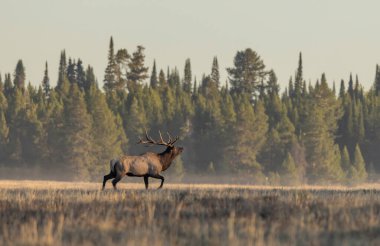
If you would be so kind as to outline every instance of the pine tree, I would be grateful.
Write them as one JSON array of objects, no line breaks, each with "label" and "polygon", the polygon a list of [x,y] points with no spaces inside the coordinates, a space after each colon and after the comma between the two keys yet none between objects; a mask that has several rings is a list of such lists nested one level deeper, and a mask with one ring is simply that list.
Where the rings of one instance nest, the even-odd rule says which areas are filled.
[{"label": "pine tree", "polygon": [[11,76],[8,72],[8,74],[5,74],[4,88],[3,92],[6,98],[9,100],[12,95],[13,90],[12,79],[11,81]]},{"label": "pine tree", "polygon": [[142,46],[137,46],[137,49],[132,55],[130,63],[128,65],[129,69],[128,82],[128,89],[131,90],[135,89],[135,87],[141,83],[146,79],[148,78],[147,71],[148,73],[148,67],[144,67],[144,62],[145,58],[144,51],[145,48]]},{"label": "pine tree", "polygon": [[257,94],[260,84],[263,80],[265,75],[266,75],[265,66],[260,56],[254,51],[248,48],[244,51],[238,51],[234,59],[234,67],[230,68],[226,68],[229,75],[229,80],[232,87],[232,91],[240,93]]},{"label": "pine tree", "polygon": [[175,112],[175,99],[173,91],[171,88],[172,87],[165,87],[163,93],[162,98],[163,106],[164,110],[165,120],[169,122],[173,120]]},{"label": "pine tree", "polygon": [[[22,162],[23,158],[23,152],[25,148],[23,150],[23,145],[25,146],[26,141],[30,141],[33,137],[24,137],[28,134],[26,132],[29,127],[28,123],[29,115],[35,113],[35,108],[33,104],[29,99],[30,98],[26,95],[30,94],[23,88],[17,87],[15,86],[9,98],[8,105],[8,111],[6,117],[7,121],[9,125],[9,143],[8,148],[11,160]],[[32,109],[33,113],[29,113]]]},{"label": "pine tree", "polygon": [[234,107],[234,103],[232,97],[228,91],[226,90],[225,94],[223,96],[221,103],[221,112],[223,116],[223,118],[225,122],[224,126],[226,127],[225,132],[230,132],[230,131],[233,127],[236,120],[236,113]]},{"label": "pine tree", "polygon": [[336,88],[335,81],[333,81],[333,88],[332,89],[333,95],[336,95]]},{"label": "pine tree", "polygon": [[191,82],[192,78],[191,65],[189,57],[185,62],[184,74],[183,89],[186,93],[190,93],[191,91]]},{"label": "pine tree", "polygon": [[283,161],[284,157],[284,149],[282,149],[281,140],[278,132],[277,129],[273,128],[268,131],[268,132],[266,136],[266,140],[265,144],[260,152],[258,156],[258,161],[263,164],[264,168],[265,166],[265,171],[269,172],[280,171],[281,167],[281,162]]},{"label": "pine tree", "polygon": [[15,70],[14,77],[14,83],[15,87],[22,89],[26,88],[25,87],[25,78],[26,80],[25,72],[25,68],[24,68],[22,60],[19,60],[17,63]]},{"label": "pine tree", "polygon": [[342,168],[344,171],[346,175],[347,177],[350,171],[351,163],[351,162],[348,150],[346,146],[344,146],[344,147],[341,154],[341,164]]},{"label": "pine tree", "polygon": [[255,147],[253,148],[257,150],[257,153],[261,150],[266,140],[266,136],[268,129],[268,118],[265,112],[265,110],[264,105],[262,101],[258,101],[255,105],[254,107],[254,111],[255,119],[252,131],[255,132],[255,139],[253,143],[252,143]]},{"label": "pine tree", "polygon": [[283,113],[286,109],[286,107],[283,107],[283,105],[277,93],[275,92],[268,92],[268,96],[265,101],[266,114],[268,115],[268,119],[269,127],[270,129],[274,128],[278,124],[281,119]]},{"label": "pine tree", "polygon": [[59,65],[58,80],[56,89],[60,94],[60,95],[64,97],[68,94],[70,88],[70,84],[68,79],[67,76],[67,71],[66,54],[64,50],[61,52]]},{"label": "pine tree", "polygon": [[156,61],[154,60],[152,72],[150,79],[150,86],[155,89],[158,87],[157,71],[156,70]]},{"label": "pine tree", "polygon": [[197,80],[195,76],[194,81],[193,92],[193,96],[195,96],[197,94],[198,90]]},{"label": "pine tree", "polygon": [[375,93],[378,97],[380,93],[380,68],[378,64],[376,66],[376,71],[375,76],[374,87]]},{"label": "pine tree", "polygon": [[116,54],[116,59],[115,57],[116,62],[115,77],[116,81],[115,88],[116,90],[121,91],[125,90],[127,87],[127,79],[129,71],[128,65],[130,61],[130,56],[127,50],[125,49],[119,49]]},{"label": "pine tree", "polygon": [[47,134],[47,146],[45,150],[47,154],[48,160],[51,164],[52,168],[58,168],[60,164],[64,162],[62,153],[62,146],[64,146],[65,131],[64,130],[63,108],[63,104],[59,96],[56,91],[52,90],[48,99],[46,109],[44,123],[45,121],[45,127]]},{"label": "pine tree", "polygon": [[356,145],[355,149],[353,165],[354,172],[354,175],[352,175],[352,178],[354,182],[365,182],[368,176],[365,165],[365,162],[362,155],[359,145]]},{"label": "pine tree", "polygon": [[303,78],[303,71],[302,58],[302,54],[300,51],[299,56],[299,58],[297,71],[295,76],[294,87],[294,92],[295,100],[299,105],[302,92]]},{"label": "pine tree", "polygon": [[[233,131],[236,121],[236,115],[234,102],[232,97],[230,93],[226,87],[223,87],[221,93],[221,106],[220,104],[221,110],[221,124],[220,129],[217,129],[217,134],[219,134],[221,139],[219,144],[218,149],[220,149],[221,154],[220,154],[223,159],[223,151],[230,146],[230,139],[232,139]],[[228,170],[229,168],[226,162],[222,159],[220,159],[218,167],[221,172]]]},{"label": "pine tree", "polygon": [[354,88],[352,74],[350,74],[350,76],[348,84],[348,93],[351,97],[352,99],[354,95]]},{"label": "pine tree", "polygon": [[20,111],[22,109],[26,107],[28,98],[24,96],[24,93],[21,88],[15,87],[10,96],[8,102],[8,108],[7,117],[8,121],[12,124],[15,122],[17,115]]},{"label": "pine tree", "polygon": [[209,97],[211,95],[215,95],[219,94],[218,88],[216,83],[212,80],[210,76],[204,76],[202,80],[201,92],[202,92],[204,96]]},{"label": "pine tree", "polygon": [[36,101],[37,97],[37,91],[35,87],[29,82],[27,87],[25,91],[24,90],[24,95],[28,95],[29,97],[27,98],[31,101]]},{"label": "pine tree", "polygon": [[7,150],[7,146],[9,139],[8,140],[9,133],[9,129],[8,125],[6,121],[5,115],[3,110],[1,107],[0,112],[0,160],[3,161],[6,159]]},{"label": "pine tree", "polygon": [[229,145],[224,152],[227,164],[231,169],[243,171],[245,173],[252,173],[255,175],[260,176],[262,169],[261,165],[256,160],[256,156],[260,150],[265,140],[266,129],[265,124],[266,119],[262,117],[264,113],[260,105],[256,110],[256,116],[254,110],[247,95],[242,95],[237,100],[236,111],[237,119]]},{"label": "pine tree", "polygon": [[0,110],[4,111],[3,112],[3,113],[7,112],[8,108],[8,101],[6,97],[2,91],[0,91]]},{"label": "pine tree", "polygon": [[123,123],[123,121],[120,115],[116,115],[115,117],[116,129],[119,131],[118,136],[117,142],[120,143],[123,153],[125,153],[127,152],[129,147],[128,144],[128,139],[124,130]]},{"label": "pine tree", "polygon": [[290,98],[294,98],[294,88],[293,81],[292,77],[289,78],[288,87],[288,94]]},{"label": "pine tree", "polygon": [[364,116],[362,103],[359,101],[358,100],[356,104],[355,102],[353,106],[354,118],[354,142],[357,143],[362,143],[364,140],[365,135]]},{"label": "pine tree", "polygon": [[93,68],[89,65],[88,66],[85,72],[84,90],[87,91],[85,92],[89,91],[92,86],[97,86],[97,81],[94,72]]},{"label": "pine tree", "polygon": [[194,122],[194,138],[198,139],[194,146],[194,147],[200,154],[195,161],[199,164],[199,168],[204,170],[210,162],[217,164],[216,169],[219,170],[223,169],[224,163],[222,163],[223,133],[225,123],[223,117],[221,106],[222,102],[221,96],[216,84],[208,76],[203,79],[202,93],[196,96],[195,107],[195,113],[194,117],[196,122]]},{"label": "pine tree", "polygon": [[49,95],[50,91],[50,81],[48,73],[48,64],[46,61],[45,65],[44,78],[43,76],[42,84],[45,97],[46,99]]},{"label": "pine tree", "polygon": [[177,67],[174,68],[174,69],[167,78],[169,86],[173,88],[174,88],[180,85],[180,77]]},{"label": "pine tree", "polygon": [[29,164],[36,164],[43,160],[46,156],[46,152],[44,152],[46,140],[46,134],[43,127],[42,122],[38,119],[37,114],[37,106],[32,103],[28,107],[21,110],[17,117],[17,122],[14,124],[16,125],[21,146],[21,158]]},{"label": "pine tree", "polygon": [[[131,102],[129,106],[127,118],[126,116],[126,127],[125,127],[128,138],[133,140],[137,139],[144,134],[145,134],[144,129],[147,125],[147,121],[145,111],[142,104],[139,101],[137,97],[132,95]],[[136,146],[130,146],[131,150],[133,150],[133,148],[139,148]]]},{"label": "pine tree", "polygon": [[343,99],[345,96],[345,92],[346,94],[345,89],[345,84],[343,79],[342,78],[340,86],[339,97]]},{"label": "pine tree", "polygon": [[69,59],[67,69],[67,77],[70,83],[70,84],[77,83],[76,65],[76,63],[74,59],[73,61],[70,57]]},{"label": "pine tree", "polygon": [[366,99],[366,111],[364,111],[366,132],[366,139],[362,145],[363,153],[365,157],[367,163],[372,164],[374,168],[377,172],[380,170],[377,164],[380,159],[380,151],[378,151],[378,146],[380,146],[380,113],[379,115],[380,109],[380,96],[376,96],[376,92],[372,92],[367,94]]},{"label": "pine tree", "polygon": [[339,181],[343,178],[344,174],[340,164],[340,153],[338,148],[334,144],[334,133],[337,127],[337,120],[340,116],[339,109],[339,105],[332,92],[328,87],[326,79],[324,75],[322,76],[320,85],[317,84],[314,90],[308,110],[308,112],[303,129],[305,143],[308,163],[309,163],[309,169],[308,173],[312,174],[310,178],[315,182],[321,180],[334,182]]},{"label": "pine tree", "polygon": [[274,71],[272,70],[269,71],[269,76],[267,88],[267,92],[270,96],[274,95],[278,95],[279,91],[280,90],[279,85],[277,81],[277,77]]},{"label": "pine tree", "polygon": [[66,54],[64,49],[63,51],[61,51],[59,64],[59,68],[58,81],[57,86],[59,87],[62,82],[63,82],[64,78],[66,75],[67,64],[66,61]]},{"label": "pine tree", "polygon": [[70,86],[70,96],[64,109],[64,131],[65,133],[63,150],[62,154],[65,162],[72,174],[75,180],[88,180],[91,168],[94,162],[93,147],[92,124],[91,117],[88,113],[83,94],[75,83]]},{"label": "pine tree", "polygon": [[286,153],[291,149],[293,142],[295,138],[295,129],[293,125],[289,119],[287,115],[285,107],[282,106],[277,96],[272,96],[272,100],[267,102],[266,111],[267,116],[268,114],[268,123],[269,129],[264,147],[260,153],[259,158],[260,163],[265,164],[266,169],[269,171],[275,171],[280,172],[280,166],[285,157]]},{"label": "pine tree", "polygon": [[286,156],[286,157],[282,163],[282,182],[283,184],[292,185],[296,185],[300,183],[299,173],[298,173],[296,164],[291,154],[288,152]]},{"label": "pine tree", "polygon": [[302,141],[295,138],[293,138],[291,143],[290,152],[296,164],[298,173],[300,180],[300,182],[305,183],[307,182],[306,173],[307,169],[306,152],[304,145]]},{"label": "pine tree", "polygon": [[355,84],[354,91],[354,95],[356,99],[359,99],[360,91],[360,84],[357,73],[356,75]]},{"label": "pine tree", "polygon": [[216,55],[213,59],[211,74],[211,76],[210,76],[212,81],[216,84],[219,89],[220,85],[220,77],[218,61]]},{"label": "pine tree", "polygon": [[302,95],[305,99],[307,95],[307,92],[306,81],[303,82],[302,91]]},{"label": "pine tree", "polygon": [[162,69],[161,68],[159,75],[159,81],[158,79],[159,86],[160,88],[164,88],[168,86],[168,84],[164,73]]},{"label": "pine tree", "polygon": [[107,66],[105,70],[104,81],[104,90],[107,92],[111,91],[115,89],[116,79],[116,64],[114,50],[114,45],[112,36],[111,36],[109,45],[108,58],[108,62]]},{"label": "pine tree", "polygon": [[[149,90],[148,93],[144,94],[144,100],[146,104],[145,105],[147,115],[149,118],[148,122],[150,125],[151,132],[152,131],[156,132],[161,129],[160,128],[164,122],[165,115],[164,114],[164,108],[161,96],[158,90]],[[150,108],[150,112],[148,112],[147,108]],[[148,107],[147,103],[151,104]]]},{"label": "pine tree", "polygon": [[[91,173],[94,174],[101,175],[101,173],[106,171],[104,163],[108,161],[110,157],[116,157],[120,156],[123,152],[123,146],[127,146],[127,140],[124,132],[117,128],[116,118],[112,112],[108,107],[105,96],[95,85],[92,85],[87,96],[87,100],[88,110],[92,118],[92,131],[96,134],[93,134],[94,144],[94,154],[97,161],[91,169]],[[120,141],[121,138],[124,141]]]},{"label": "pine tree", "polygon": [[46,98],[42,88],[42,86],[39,86],[36,94],[34,98],[31,98],[34,104],[35,102],[37,109],[36,108],[37,118],[40,119],[41,119],[45,117],[46,111],[46,104],[47,98]]},{"label": "pine tree", "polygon": [[76,82],[77,83],[79,88],[83,90],[85,89],[86,79],[86,74],[83,67],[81,59],[78,59],[78,60],[75,66]]}]

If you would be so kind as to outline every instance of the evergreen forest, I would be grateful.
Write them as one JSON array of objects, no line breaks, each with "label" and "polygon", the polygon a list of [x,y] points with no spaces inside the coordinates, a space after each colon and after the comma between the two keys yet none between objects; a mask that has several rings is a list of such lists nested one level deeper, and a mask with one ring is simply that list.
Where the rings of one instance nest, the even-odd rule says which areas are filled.
[{"label": "evergreen forest", "polygon": [[365,91],[357,75],[348,74],[345,80],[332,82],[323,73],[317,81],[306,81],[303,72],[302,54],[295,54],[298,64],[288,82],[286,88],[280,88],[275,71],[267,68],[262,57],[250,48],[235,53],[232,67],[226,68],[228,81],[221,81],[217,56],[210,60],[210,69],[200,78],[193,77],[190,59],[186,59],[183,68],[160,68],[158,63],[146,64],[143,46],[137,46],[135,50],[115,49],[112,36],[108,48],[108,60],[104,76],[99,83],[91,66],[85,66],[81,58],[71,58],[62,50],[59,59],[58,81],[50,81],[48,62],[37,86],[27,83],[25,69],[22,60],[18,61],[13,72],[0,74],[0,168],[2,176],[22,170],[38,170],[49,173],[64,174],[75,180],[100,180],[109,168],[109,160],[124,154],[136,155],[148,151],[159,151],[163,149],[146,148],[137,144],[138,138],[144,136],[146,128],[154,139],[158,137],[158,130],[180,136],[179,146],[183,146],[185,150],[170,169],[171,175],[180,181],[188,176],[227,176],[236,181],[247,180],[253,183],[294,185],[298,184],[337,183],[351,184],[375,181],[380,168],[380,67],[375,65],[373,86]]}]

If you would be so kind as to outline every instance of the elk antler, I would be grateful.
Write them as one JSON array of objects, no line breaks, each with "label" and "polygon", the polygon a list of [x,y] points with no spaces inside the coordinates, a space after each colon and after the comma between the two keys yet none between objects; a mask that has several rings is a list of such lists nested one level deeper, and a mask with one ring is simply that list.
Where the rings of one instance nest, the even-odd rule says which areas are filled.
[{"label": "elk antler", "polygon": [[172,141],[171,137],[168,131],[167,134],[169,138],[169,142],[172,146],[179,138],[179,136],[178,136]]},{"label": "elk antler", "polygon": [[149,136],[147,131],[145,128],[145,138],[147,139],[143,140],[144,139],[139,138],[138,144],[158,145],[162,145],[170,147],[174,146],[172,145],[179,139],[178,135],[173,141],[169,133],[168,131],[167,133],[169,138],[167,142],[163,140],[163,138],[161,133],[159,130],[160,141],[156,141]]}]

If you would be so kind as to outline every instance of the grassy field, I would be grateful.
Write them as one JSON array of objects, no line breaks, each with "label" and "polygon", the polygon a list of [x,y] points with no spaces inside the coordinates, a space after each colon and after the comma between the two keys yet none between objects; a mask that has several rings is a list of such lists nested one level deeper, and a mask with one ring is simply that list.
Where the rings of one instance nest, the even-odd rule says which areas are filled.
[{"label": "grassy field", "polygon": [[161,190],[143,190],[143,184],[120,184],[119,191],[113,191],[109,183],[106,191],[100,191],[100,183],[84,183],[29,181],[0,181],[0,241],[2,245],[126,245],[285,245],[380,245],[380,185],[375,185],[352,188],[341,187],[305,186],[295,188],[234,185],[173,185],[168,184]]}]

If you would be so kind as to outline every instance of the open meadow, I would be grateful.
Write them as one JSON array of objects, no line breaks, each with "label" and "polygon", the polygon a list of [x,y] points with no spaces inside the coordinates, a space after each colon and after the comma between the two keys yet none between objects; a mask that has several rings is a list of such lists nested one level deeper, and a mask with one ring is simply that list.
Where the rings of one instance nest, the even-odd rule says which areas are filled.
[{"label": "open meadow", "polygon": [[380,187],[376,185],[351,188],[339,187],[305,186],[296,188],[234,185],[166,184],[162,190],[154,190],[157,184],[153,184],[148,192],[143,188],[143,184],[121,183],[118,191],[112,190],[109,183],[106,191],[100,191],[100,183],[81,183],[38,181],[0,181],[0,241],[2,245],[140,245],[318,245],[380,245]]}]

